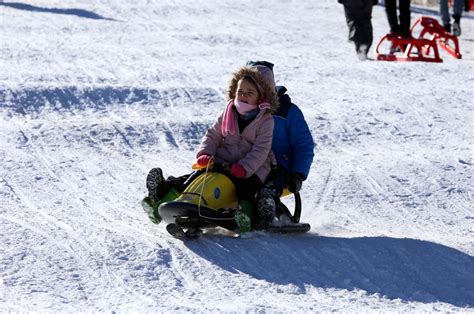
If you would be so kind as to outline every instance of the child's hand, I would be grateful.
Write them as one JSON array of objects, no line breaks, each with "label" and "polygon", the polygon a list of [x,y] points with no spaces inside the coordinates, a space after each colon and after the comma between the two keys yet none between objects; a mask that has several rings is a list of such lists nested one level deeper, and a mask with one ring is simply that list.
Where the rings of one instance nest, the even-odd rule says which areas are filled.
[{"label": "child's hand", "polygon": [[287,182],[288,190],[293,193],[295,193],[299,192],[302,186],[302,183],[304,179],[304,176],[301,174],[297,172],[293,172],[295,173],[291,173],[288,175]]},{"label": "child's hand", "polygon": [[197,164],[200,166],[207,166],[209,163],[211,159],[211,156],[207,155],[208,154],[203,154],[197,158]]},{"label": "child's hand", "polygon": [[230,170],[230,174],[237,178],[241,178],[245,177],[246,173],[246,172],[243,166],[237,163],[235,163],[231,165]]}]

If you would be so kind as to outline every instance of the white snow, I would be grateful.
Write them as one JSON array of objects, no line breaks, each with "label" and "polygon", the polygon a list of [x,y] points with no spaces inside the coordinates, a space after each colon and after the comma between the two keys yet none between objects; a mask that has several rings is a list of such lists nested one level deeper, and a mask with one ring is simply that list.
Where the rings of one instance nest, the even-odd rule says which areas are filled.
[{"label": "white snow", "polygon": [[[462,19],[461,61],[441,51],[443,64],[358,61],[352,44],[348,43],[343,8],[334,0],[304,1],[142,1],[27,0],[1,2],[0,11],[0,312],[167,312],[171,311],[238,312],[474,312],[473,106],[474,92],[474,16],[470,13]],[[292,99],[303,110],[317,145],[312,171],[302,190],[303,204],[302,220],[311,224],[313,229],[306,235],[271,235],[255,233],[241,239],[213,233],[186,244],[170,237],[162,225],[153,225],[138,204],[146,193],[144,181],[148,170],[159,165],[168,176],[189,173],[201,136],[225,106],[225,92],[230,73],[248,60],[264,59],[275,63],[276,82],[286,86]],[[383,7],[374,7],[374,45],[388,29]],[[413,7],[412,21],[423,15],[438,17],[436,11]]]}]

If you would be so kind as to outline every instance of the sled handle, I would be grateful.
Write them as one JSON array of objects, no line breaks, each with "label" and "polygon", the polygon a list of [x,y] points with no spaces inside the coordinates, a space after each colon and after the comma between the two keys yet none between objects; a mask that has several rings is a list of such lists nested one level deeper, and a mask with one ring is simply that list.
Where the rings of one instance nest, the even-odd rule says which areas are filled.
[{"label": "sled handle", "polygon": [[295,205],[293,213],[292,213],[284,203],[280,201],[278,206],[281,207],[282,213],[283,213],[287,214],[291,221],[291,222],[295,223],[299,223],[300,221],[301,212],[302,206],[301,197],[298,191],[294,195],[295,201]]},{"label": "sled handle", "polygon": [[295,209],[293,217],[293,222],[295,223],[299,223],[301,214],[301,209],[302,205],[301,201],[301,197],[299,192],[295,192],[297,193],[294,193],[295,201]]},{"label": "sled handle", "polygon": [[210,159],[208,163],[209,164],[203,165],[199,165],[198,163],[194,163],[192,166],[192,169],[195,170],[199,170],[208,168],[211,169],[213,168],[214,163],[213,159]]}]

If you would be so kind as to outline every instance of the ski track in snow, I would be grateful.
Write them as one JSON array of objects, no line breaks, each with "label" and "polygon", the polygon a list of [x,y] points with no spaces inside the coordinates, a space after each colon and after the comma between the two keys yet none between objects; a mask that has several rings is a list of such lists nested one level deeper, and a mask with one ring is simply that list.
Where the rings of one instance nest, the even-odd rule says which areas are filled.
[{"label": "ski track in snow", "polygon": [[[458,61],[441,51],[443,64],[372,62],[357,62],[352,45],[347,43],[342,7],[335,1],[302,2],[272,1],[271,6],[248,1],[164,1],[157,3],[58,1],[0,2],[0,242],[0,312],[150,311],[381,312],[474,312],[474,225],[472,164],[474,25],[472,12],[463,18],[460,43],[464,59]],[[160,166],[168,176],[188,173],[203,134],[224,107],[228,74],[249,59],[266,59],[275,63],[276,81],[286,86],[294,102],[303,110],[317,145],[312,171],[302,190],[303,207],[302,220],[311,224],[312,230],[306,235],[272,235],[256,232],[238,239],[221,232],[210,232],[197,241],[183,243],[170,237],[162,225],[152,225],[138,203],[145,194],[145,177],[150,168]],[[373,16],[375,45],[387,28],[383,6],[375,6]],[[290,197],[284,201],[291,209],[295,201]],[[412,22],[421,15],[412,11]]]}]

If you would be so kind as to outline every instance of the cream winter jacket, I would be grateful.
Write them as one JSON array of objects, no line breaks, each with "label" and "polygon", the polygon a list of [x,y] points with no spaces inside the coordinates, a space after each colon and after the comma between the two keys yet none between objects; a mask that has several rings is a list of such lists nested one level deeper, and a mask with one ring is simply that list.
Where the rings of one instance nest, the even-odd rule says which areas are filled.
[{"label": "cream winter jacket", "polygon": [[[243,131],[242,133],[237,129],[235,135],[229,134],[224,137],[221,131],[221,127],[224,113],[222,113],[212,127],[208,130],[201,143],[197,156],[206,154],[214,157],[216,162],[221,163],[238,163],[242,165],[246,172],[246,178],[256,174],[263,183],[271,170],[271,163],[274,159],[273,154],[271,151],[274,121],[269,109],[262,109],[257,115]],[[234,113],[235,124],[238,125],[237,118],[237,113]]]}]

